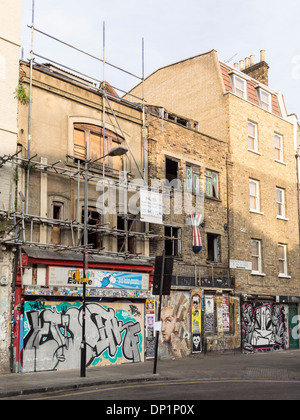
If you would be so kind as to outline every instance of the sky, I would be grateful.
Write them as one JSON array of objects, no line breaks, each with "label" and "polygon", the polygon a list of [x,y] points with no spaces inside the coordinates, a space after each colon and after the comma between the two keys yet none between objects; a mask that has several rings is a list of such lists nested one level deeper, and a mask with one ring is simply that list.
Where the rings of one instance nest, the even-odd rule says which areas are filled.
[{"label": "sky", "polygon": [[[283,93],[288,114],[296,114],[300,122],[300,27],[299,23],[300,7],[300,0],[180,0],[34,0],[34,27],[101,59],[103,58],[103,26],[105,22],[105,61],[139,77],[135,77],[106,65],[104,69],[102,63],[35,32],[33,40],[33,52],[98,80],[104,79],[114,86],[127,92],[139,82],[144,70],[145,77],[163,66],[215,49],[220,60],[227,62],[231,65],[253,54],[256,62],[260,61],[260,49],[266,50],[266,61],[269,65],[269,86],[277,91]],[[24,61],[30,58],[31,32],[27,25],[31,25],[32,17],[32,0],[23,0],[22,27],[21,43]],[[35,58],[40,63],[48,60]],[[144,61],[142,50],[144,38]]]}]

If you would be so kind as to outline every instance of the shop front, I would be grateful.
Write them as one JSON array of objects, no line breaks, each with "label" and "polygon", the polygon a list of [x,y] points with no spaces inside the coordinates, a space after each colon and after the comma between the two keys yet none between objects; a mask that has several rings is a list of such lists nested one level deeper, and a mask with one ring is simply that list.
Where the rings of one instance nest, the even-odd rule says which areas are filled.
[{"label": "shop front", "polygon": [[[74,279],[73,272],[78,269],[82,278],[82,253],[49,251],[24,248],[19,263],[15,297],[14,338],[13,345],[15,370],[25,372],[76,368],[80,367],[80,350],[82,339],[82,304],[83,288],[81,282]],[[85,320],[86,332],[86,366],[91,367],[112,364],[144,362],[146,343],[145,332],[146,302],[152,297],[150,292],[153,266],[147,262],[137,259],[133,260],[90,254],[87,275]]]}]

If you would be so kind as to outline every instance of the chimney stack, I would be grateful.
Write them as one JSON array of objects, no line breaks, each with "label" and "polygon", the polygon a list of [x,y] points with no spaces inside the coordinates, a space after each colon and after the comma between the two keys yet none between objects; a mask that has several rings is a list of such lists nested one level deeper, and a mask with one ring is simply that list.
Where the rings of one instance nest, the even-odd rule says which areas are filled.
[{"label": "chimney stack", "polygon": [[268,85],[268,73],[269,67],[267,63],[265,61],[265,50],[261,50],[260,53],[260,62],[255,64],[254,57],[254,55],[250,55],[250,65],[248,68],[248,61],[246,58],[246,68],[244,69],[239,69],[243,72],[259,82]]}]

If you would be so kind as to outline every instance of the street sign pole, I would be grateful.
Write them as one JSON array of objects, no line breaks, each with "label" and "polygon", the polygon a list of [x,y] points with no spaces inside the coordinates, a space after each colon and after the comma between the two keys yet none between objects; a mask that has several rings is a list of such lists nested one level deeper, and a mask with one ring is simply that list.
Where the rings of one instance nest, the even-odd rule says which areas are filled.
[{"label": "street sign pole", "polygon": [[[161,318],[162,296],[163,292],[164,274],[165,270],[165,249],[163,252],[162,265],[161,270],[160,285],[159,300],[158,317],[158,321],[162,320],[161,319]],[[153,372],[153,374],[156,374],[157,366],[158,351],[159,339],[159,329],[156,333],[155,353]]]},{"label": "street sign pole", "polygon": [[[88,218],[88,163],[86,160],[85,165],[85,184],[84,193],[85,191],[84,198],[84,239],[83,262],[83,276],[84,280],[87,276],[88,258],[88,248],[87,250],[88,238],[87,224]],[[81,378],[86,376],[86,282],[83,282],[82,310],[82,332],[81,353],[80,374]]]}]

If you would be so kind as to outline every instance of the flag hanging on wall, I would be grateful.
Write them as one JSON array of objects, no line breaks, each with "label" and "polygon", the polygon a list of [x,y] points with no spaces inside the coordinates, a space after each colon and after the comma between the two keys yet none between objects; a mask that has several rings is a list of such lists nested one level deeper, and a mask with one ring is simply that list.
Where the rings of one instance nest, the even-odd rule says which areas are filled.
[{"label": "flag hanging on wall", "polygon": [[202,243],[200,233],[199,226],[201,222],[202,216],[201,214],[193,214],[192,216],[191,214],[191,219],[193,227],[193,247],[192,245],[193,252],[197,253],[201,251],[202,247]]}]

